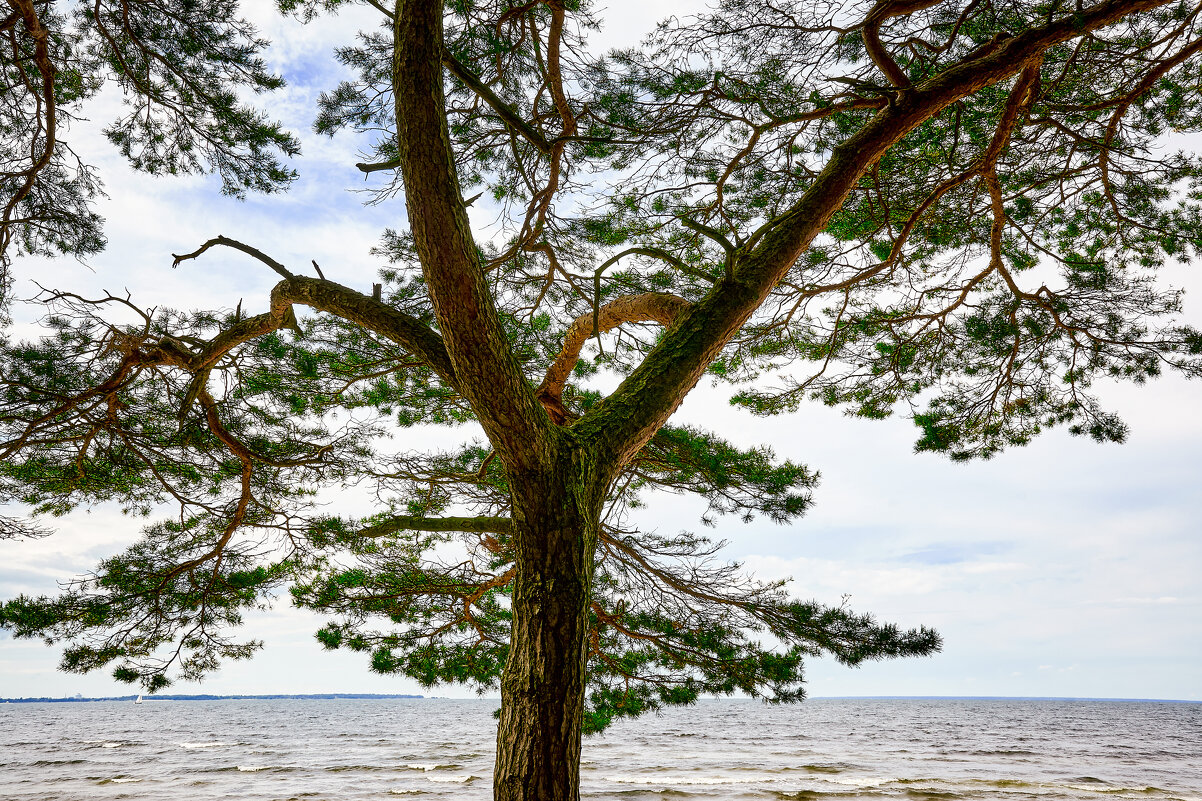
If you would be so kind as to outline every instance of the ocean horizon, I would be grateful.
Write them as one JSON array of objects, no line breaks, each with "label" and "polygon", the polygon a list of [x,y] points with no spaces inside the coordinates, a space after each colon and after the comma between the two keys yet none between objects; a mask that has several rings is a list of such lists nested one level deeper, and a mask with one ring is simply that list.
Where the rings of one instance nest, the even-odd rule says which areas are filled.
[{"label": "ocean horizon", "polygon": [[[137,699],[152,700],[287,700],[390,699],[501,700],[497,695],[448,696],[413,694],[332,692],[316,693],[250,694],[192,694],[164,693],[150,694],[134,693],[118,696],[81,696],[0,697],[0,703],[78,702],[121,701]],[[958,695],[818,695],[806,697],[805,701],[816,700],[964,700],[987,701],[1085,701],[1090,702],[1202,704],[1202,699],[1183,699],[1148,697]],[[706,696],[699,700],[757,700],[739,696]]]}]

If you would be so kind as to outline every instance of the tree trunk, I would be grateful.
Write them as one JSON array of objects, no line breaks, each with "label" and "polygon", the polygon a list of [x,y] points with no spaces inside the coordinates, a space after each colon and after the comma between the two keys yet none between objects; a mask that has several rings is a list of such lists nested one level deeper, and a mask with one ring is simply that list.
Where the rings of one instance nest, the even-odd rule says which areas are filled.
[{"label": "tree trunk", "polygon": [[587,472],[576,460],[560,459],[559,468],[536,476],[514,476],[514,541],[517,569],[512,597],[513,620],[510,651],[502,679],[502,705],[498,732],[494,787],[495,801],[576,801],[579,797],[579,772],[584,696],[589,603],[600,512],[599,493],[589,491]]}]

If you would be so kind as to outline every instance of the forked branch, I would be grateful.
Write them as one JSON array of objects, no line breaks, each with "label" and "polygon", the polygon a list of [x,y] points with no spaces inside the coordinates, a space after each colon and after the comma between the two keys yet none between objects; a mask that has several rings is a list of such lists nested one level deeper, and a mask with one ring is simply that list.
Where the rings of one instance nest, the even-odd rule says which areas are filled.
[{"label": "forked branch", "polygon": [[536,395],[556,423],[562,425],[571,419],[562,402],[562,393],[567,380],[576,364],[584,344],[592,336],[609,331],[625,323],[656,322],[666,327],[671,325],[682,311],[690,305],[686,300],[675,295],[664,293],[647,293],[638,295],[622,297],[600,306],[595,312],[579,316],[568,328],[560,354],[549,368],[543,381],[536,390]]},{"label": "forked branch", "polygon": [[197,250],[187,254],[173,254],[173,267],[177,267],[182,261],[197,258],[213,246],[218,245],[229,247],[250,255],[268,266],[283,278],[292,278],[293,274],[279,262],[261,251],[240,241],[220,235],[207,241]]},{"label": "forked branch", "polygon": [[866,51],[872,60],[895,87],[903,89],[910,85],[910,79],[888,52],[881,41],[879,35],[882,24],[892,18],[909,14],[938,4],[942,0],[880,0],[867,14],[861,32]]},{"label": "forked branch", "polygon": [[456,386],[455,372],[441,337],[423,322],[388,305],[375,295],[369,296],[324,278],[314,279],[295,275],[275,259],[249,245],[224,236],[218,236],[208,241],[192,253],[174,256],[173,266],[199,256],[215,245],[230,247],[256,258],[286,279],[272,289],[272,310],[269,315],[260,315],[238,322],[216,337],[201,351],[204,355],[196,369],[210,366],[232,347],[273,330],[295,327],[295,318],[291,312],[291,304],[298,303],[341,317],[400,344],[430,366],[448,386]]}]

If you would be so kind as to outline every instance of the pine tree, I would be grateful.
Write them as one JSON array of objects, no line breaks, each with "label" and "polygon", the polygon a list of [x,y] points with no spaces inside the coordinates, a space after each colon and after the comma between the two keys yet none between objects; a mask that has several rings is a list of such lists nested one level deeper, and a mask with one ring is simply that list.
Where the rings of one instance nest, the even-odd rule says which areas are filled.
[{"label": "pine tree", "polygon": [[[20,636],[67,642],[65,670],[99,669],[153,691],[256,650],[232,634],[243,614],[287,587],[294,603],[331,616],[320,642],[369,654],[372,670],[501,690],[495,789],[497,799],[576,799],[582,732],[703,694],[741,691],[778,702],[801,699],[803,659],[827,653],[845,663],[934,652],[940,638],[792,596],[718,559],[716,545],[692,533],[666,537],[632,529],[627,512],[655,487],[704,496],[710,512],[790,522],[806,511],[816,476],[807,468],[669,421],[686,394],[706,376],[732,385],[734,402],[767,416],[816,400],[871,419],[910,409],[921,432],[916,449],[983,459],[1059,424],[1099,440],[1123,440],[1125,426],[1089,393],[1098,376],[1144,381],[1167,367],[1202,373],[1202,334],[1180,323],[1181,294],[1155,280],[1158,266],[1195,256],[1202,242],[1198,157],[1164,149],[1165,135],[1201,128],[1199,6],[1163,0],[1103,0],[1092,5],[1008,0],[885,0],[828,4],[723,0],[714,10],[665,22],[637,49],[591,54],[586,38],[601,22],[584,2],[367,2],[382,24],[337,52],[358,77],[321,96],[317,131],[357,130],[376,154],[358,170],[388,176],[375,201],[405,200],[409,225],[385,232],[377,251],[389,264],[370,292],[295,272],[250,244],[217,235],[175,263],[210,258],[212,248],[231,248],[280,276],[261,312],[142,309],[132,298],[46,291],[46,337],[0,343],[0,489],[44,515],[111,500],[137,511],[174,510],[57,597],[18,597],[0,606],[0,625]],[[105,83],[125,89],[130,111],[105,131],[134,167],[153,173],[216,172],[229,195],[286,189],[297,140],[242,98],[281,86],[259,57],[266,45],[229,0],[64,3],[6,0],[0,260],[29,253],[84,256],[104,246],[94,169],[76,159],[62,132]],[[395,452],[384,436],[393,426],[479,424],[486,439],[434,453]],[[379,503],[354,519],[321,514],[315,494],[352,483],[370,485]],[[486,193],[502,211],[502,234],[474,235],[465,208]],[[282,12],[308,19],[336,12],[347,0],[276,0]],[[46,534],[31,521],[2,519],[0,538]],[[604,397],[587,382],[602,367],[624,378]],[[136,314],[138,325],[112,323],[115,310]]]}]

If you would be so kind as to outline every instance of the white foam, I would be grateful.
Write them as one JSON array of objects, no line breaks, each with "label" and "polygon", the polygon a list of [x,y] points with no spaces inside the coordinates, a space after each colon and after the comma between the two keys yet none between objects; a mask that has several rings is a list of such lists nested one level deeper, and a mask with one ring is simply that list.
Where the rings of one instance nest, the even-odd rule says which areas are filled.
[{"label": "white foam", "polygon": [[429,781],[443,783],[465,783],[477,777],[471,774],[466,774],[462,775],[432,776],[424,777]]},{"label": "white foam", "polygon": [[176,745],[186,749],[197,749],[223,747],[233,745],[233,743],[222,741],[211,741],[209,742],[180,742]]},{"label": "white foam", "polygon": [[120,778],[115,778],[111,780],[114,783],[136,783],[142,780],[138,778],[122,777]]},{"label": "white foam", "polygon": [[1154,789],[1150,787],[1121,787],[1109,785],[1101,783],[1091,783],[1089,784],[1066,784],[1065,787],[1076,790],[1103,794],[1126,793],[1141,795],[1145,794]]},{"label": "white foam", "polygon": [[272,768],[273,766],[266,765],[256,766],[245,766],[239,765],[237,767],[238,771],[247,772],[255,772]]},{"label": "white foam", "polygon": [[671,776],[657,775],[653,776],[635,775],[614,775],[600,777],[604,780],[622,784],[636,784],[669,786],[684,785],[715,785],[738,784],[771,783],[782,780],[778,777],[764,774],[741,776],[722,775],[706,776]]},{"label": "white foam", "polygon": [[104,742],[100,747],[108,749],[121,747],[124,744],[115,742]]},{"label": "white foam", "polygon": [[406,765],[407,769],[426,771],[424,772],[432,771],[438,768],[437,763],[410,763]]},{"label": "white foam", "polygon": [[820,775],[813,778],[830,783],[859,787],[872,787],[889,781],[889,779],[877,777],[833,777]]}]

